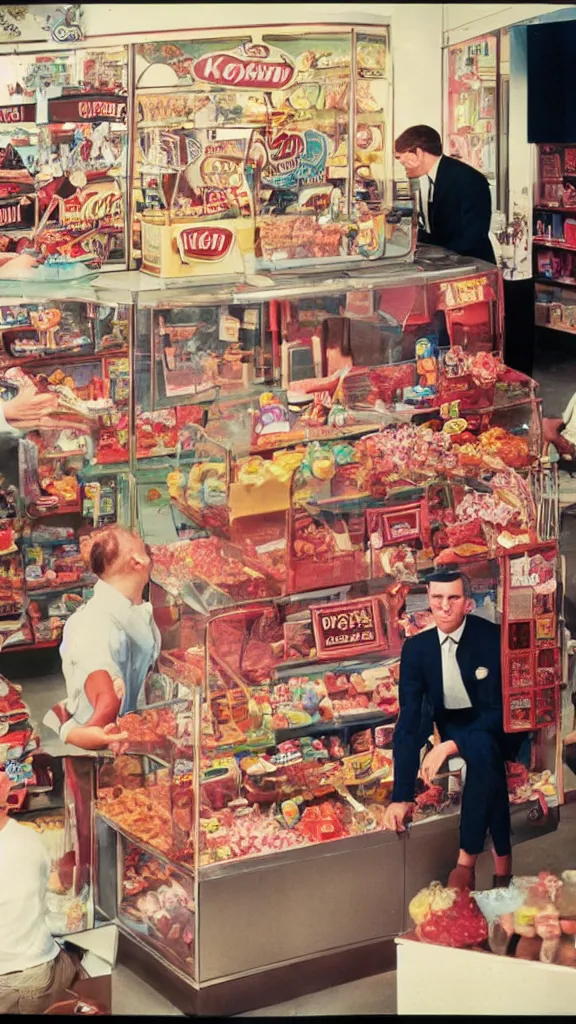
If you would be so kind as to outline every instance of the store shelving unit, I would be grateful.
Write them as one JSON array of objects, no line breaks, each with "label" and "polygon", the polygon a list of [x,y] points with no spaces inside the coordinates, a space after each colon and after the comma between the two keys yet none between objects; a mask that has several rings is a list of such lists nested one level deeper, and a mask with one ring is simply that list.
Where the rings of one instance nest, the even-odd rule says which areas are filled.
[{"label": "store shelving unit", "polygon": [[568,335],[576,333],[576,144],[538,144],[537,149],[537,175],[533,211],[533,267],[536,286],[535,293],[535,320],[537,328],[555,331]]},{"label": "store shelving unit", "polygon": [[499,60],[500,39],[498,33],[491,33],[448,47],[447,52],[447,91],[446,122],[447,154],[468,163],[486,176],[489,182],[492,200],[492,209],[496,211],[499,201],[498,184],[499,150]]}]

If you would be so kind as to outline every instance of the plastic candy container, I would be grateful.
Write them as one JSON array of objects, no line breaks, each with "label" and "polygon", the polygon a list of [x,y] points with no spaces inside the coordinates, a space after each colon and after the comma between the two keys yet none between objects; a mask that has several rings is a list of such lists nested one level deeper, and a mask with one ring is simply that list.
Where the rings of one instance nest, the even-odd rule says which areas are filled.
[{"label": "plastic candy container", "polygon": [[500,888],[472,893],[473,898],[486,920],[488,927],[488,937],[490,949],[494,953],[502,955],[506,953],[510,939],[515,930],[514,925],[514,915],[524,902],[524,894],[516,885],[512,884],[507,888]]}]

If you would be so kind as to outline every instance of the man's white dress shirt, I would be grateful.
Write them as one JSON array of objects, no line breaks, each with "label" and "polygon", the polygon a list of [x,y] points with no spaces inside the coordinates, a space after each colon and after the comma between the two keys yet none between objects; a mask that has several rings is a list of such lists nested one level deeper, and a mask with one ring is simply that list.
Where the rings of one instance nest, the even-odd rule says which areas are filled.
[{"label": "man's white dress shirt", "polygon": [[472,707],[467,691],[463,682],[456,656],[457,648],[465,628],[466,618],[460,627],[451,634],[446,634],[438,628],[438,636],[441,647],[442,663],[442,678],[444,701],[444,705],[447,710],[456,710]]},{"label": "man's white dress shirt", "polygon": [[[135,711],[141,701],[143,685],[150,669],[158,656],[161,644],[159,632],[154,622],[150,602],[134,605],[124,596],[102,579],[95,584],[93,597],[68,619],[64,628],[60,651],[67,692],[66,707],[73,717],[60,728],[60,737],[64,742],[72,727],[85,725],[90,719],[94,710],[85,692],[84,685],[89,675],[98,670],[107,671],[113,680],[121,679],[125,686],[120,715]],[[51,712],[45,718],[45,724],[51,724]]]}]

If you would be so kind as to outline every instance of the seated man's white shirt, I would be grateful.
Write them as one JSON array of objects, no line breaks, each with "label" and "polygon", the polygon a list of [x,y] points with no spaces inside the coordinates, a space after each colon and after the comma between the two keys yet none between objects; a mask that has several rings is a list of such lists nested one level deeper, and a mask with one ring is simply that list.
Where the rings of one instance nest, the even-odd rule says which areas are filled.
[{"label": "seated man's white shirt", "polygon": [[472,705],[463,681],[456,657],[457,645],[463,635],[466,619],[461,626],[451,634],[445,634],[438,628],[438,636],[441,647],[442,663],[442,678],[444,701],[444,705],[447,710],[469,709]]},{"label": "seated man's white shirt", "polygon": [[50,858],[38,834],[10,817],[0,832],[0,976],[17,971],[23,971],[55,959],[59,952],[59,947],[50,932],[46,920],[46,903],[47,887],[51,866]]},{"label": "seated man's white shirt", "polygon": [[562,436],[568,440],[571,444],[576,445],[576,393],[574,393],[571,398],[563,414],[562,419],[565,425],[565,428],[562,433]]},{"label": "seated man's white shirt", "polygon": [[61,727],[60,736],[64,742],[70,730],[77,726],[85,725],[91,718],[94,710],[85,692],[85,684],[89,675],[97,671],[107,671],[113,680],[121,679],[124,685],[124,693],[120,713],[135,710],[140,692],[148,671],[157,656],[160,645],[160,637],[154,622],[150,603],[134,606],[129,600],[104,581],[99,580],[94,589],[94,596],[69,618],[64,628],[60,652],[67,693],[66,706],[72,718]]}]

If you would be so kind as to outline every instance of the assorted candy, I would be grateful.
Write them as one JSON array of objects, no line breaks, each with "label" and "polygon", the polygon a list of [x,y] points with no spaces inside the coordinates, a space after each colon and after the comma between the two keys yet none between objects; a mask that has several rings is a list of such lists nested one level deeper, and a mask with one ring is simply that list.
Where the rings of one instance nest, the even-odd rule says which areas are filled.
[{"label": "assorted candy", "polygon": [[[519,959],[539,960],[544,963],[576,967],[574,940],[576,933],[576,872],[567,869],[560,877],[544,871],[533,877],[516,876],[508,887],[474,892],[446,888],[436,881],[421,891],[410,901],[409,910],[417,938],[423,942],[462,948],[471,947],[489,950],[499,955],[512,955]],[[521,937],[514,943],[510,942],[514,935]]]},{"label": "assorted candy", "polygon": [[437,881],[421,891],[412,900],[409,906],[409,913],[416,926],[416,935],[423,942],[459,948],[469,948],[481,945],[487,939],[488,931],[486,921],[469,892],[443,888]]}]

